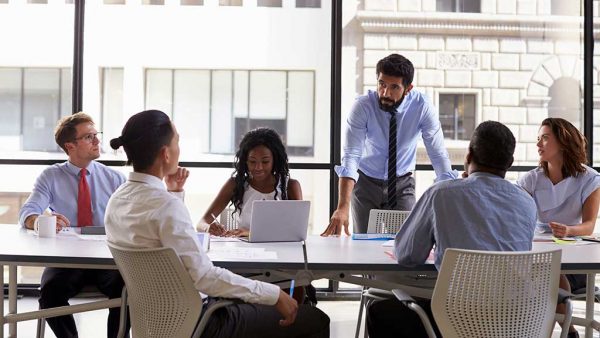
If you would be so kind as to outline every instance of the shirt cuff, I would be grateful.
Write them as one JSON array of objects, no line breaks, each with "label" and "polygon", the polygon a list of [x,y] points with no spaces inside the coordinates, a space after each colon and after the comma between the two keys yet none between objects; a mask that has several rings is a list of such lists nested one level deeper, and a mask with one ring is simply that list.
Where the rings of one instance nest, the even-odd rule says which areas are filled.
[{"label": "shirt cuff", "polygon": [[172,194],[177,197],[182,201],[184,201],[185,195],[185,191],[175,192],[177,191],[168,191]]},{"label": "shirt cuff", "polygon": [[446,180],[457,179],[459,176],[459,172],[456,170],[452,170],[447,172],[446,172],[437,177],[436,176],[435,182],[438,182]]},{"label": "shirt cuff", "polygon": [[334,168],[335,171],[339,178],[340,177],[345,177],[350,178],[357,182],[359,177],[358,172],[355,170],[351,170],[343,166],[338,166],[337,164]]},{"label": "shirt cuff", "polygon": [[281,290],[279,286],[272,284],[263,282],[259,282],[264,284],[264,295],[262,295],[261,299],[261,303],[265,305],[275,305],[279,299],[279,295]]}]

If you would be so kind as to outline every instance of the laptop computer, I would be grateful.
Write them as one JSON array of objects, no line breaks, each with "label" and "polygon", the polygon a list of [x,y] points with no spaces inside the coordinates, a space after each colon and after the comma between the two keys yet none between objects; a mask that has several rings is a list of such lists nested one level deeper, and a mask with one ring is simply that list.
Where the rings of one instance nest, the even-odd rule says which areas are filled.
[{"label": "laptop computer", "polygon": [[307,235],[308,223],[310,208],[310,201],[298,200],[254,200],[252,207],[252,212],[249,233],[249,237],[240,239],[250,242],[292,242],[305,240]]}]

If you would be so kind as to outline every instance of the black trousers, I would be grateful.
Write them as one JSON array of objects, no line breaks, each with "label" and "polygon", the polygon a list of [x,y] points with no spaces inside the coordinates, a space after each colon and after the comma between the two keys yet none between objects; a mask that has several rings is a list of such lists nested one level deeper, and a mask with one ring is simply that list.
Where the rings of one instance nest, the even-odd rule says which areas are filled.
[{"label": "black trousers", "polygon": [[[279,322],[282,317],[273,305],[271,306],[243,303],[228,306],[217,310],[211,317],[202,335],[203,338],[226,338],[243,337],[247,338],[286,337],[299,337],[324,338],[329,337],[329,325],[330,321],[328,316],[318,308],[308,305],[300,305],[295,322],[291,325],[286,327],[280,327]],[[210,297],[205,307],[216,301]]]},{"label": "black trousers", "polygon": [[[366,318],[367,324],[367,328],[370,338],[380,338],[384,337],[397,338],[427,338],[428,336],[420,318],[415,312],[396,299],[388,299],[373,303],[368,309]],[[426,299],[417,299],[417,304],[422,307],[427,314],[438,337],[441,337],[433,318],[431,311],[430,300]]]},{"label": "black trousers", "polygon": [[[68,300],[80,292],[85,285],[94,285],[105,295],[110,298],[120,298],[124,283],[118,270],[80,269],[56,268],[46,268],[43,273],[41,283],[41,293],[39,301],[40,308],[43,309],[69,305]],[[57,338],[65,338],[78,337],[77,329],[72,315],[48,318],[47,322]],[[107,327],[107,337],[117,337],[119,326],[120,308],[110,308],[109,313]],[[129,321],[126,325],[129,331]]]}]

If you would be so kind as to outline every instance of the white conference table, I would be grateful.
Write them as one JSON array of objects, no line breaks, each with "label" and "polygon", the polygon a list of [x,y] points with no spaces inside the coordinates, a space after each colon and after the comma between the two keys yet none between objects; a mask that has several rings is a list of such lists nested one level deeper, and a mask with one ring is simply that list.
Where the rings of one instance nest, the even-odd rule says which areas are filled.
[{"label": "white conference table", "polygon": [[[239,241],[211,242],[211,249],[209,253],[215,265],[239,272],[256,273],[256,279],[274,282],[294,278],[300,286],[316,279],[324,278],[361,285],[382,288],[388,290],[399,286],[399,284],[383,280],[365,278],[365,274],[400,276],[410,275],[423,276],[428,279],[437,273],[433,264],[425,264],[417,268],[401,269],[387,253],[394,250],[390,247],[382,247],[382,241],[365,240],[357,241],[344,236],[340,238],[330,237],[309,236],[306,242],[306,260],[301,243],[248,243]],[[0,304],[0,337],[4,337],[4,324],[9,324],[9,337],[17,337],[17,322],[43,317],[48,313],[55,315],[119,306],[120,300],[107,300],[61,308],[21,313],[17,313],[17,266],[27,266],[116,269],[113,259],[104,241],[85,240],[73,235],[61,235],[54,238],[39,238],[16,225],[0,224],[0,267],[9,266],[9,299],[8,312],[5,313],[4,304]],[[598,324],[593,321],[595,275],[600,269],[600,244],[577,246],[535,242],[534,250],[562,249],[562,271],[566,273],[588,273],[588,293],[586,311],[586,337],[591,337],[592,332],[591,327]],[[262,250],[275,255],[270,257],[256,257],[240,259],[239,255],[248,250]],[[0,282],[4,292],[4,280],[3,273]],[[227,258],[227,252],[238,254]]]}]

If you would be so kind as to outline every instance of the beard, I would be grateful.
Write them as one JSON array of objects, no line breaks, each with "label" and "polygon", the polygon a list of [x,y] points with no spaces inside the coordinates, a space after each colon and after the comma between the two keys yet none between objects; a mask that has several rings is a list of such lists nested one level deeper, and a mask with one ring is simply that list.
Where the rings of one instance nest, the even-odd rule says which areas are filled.
[{"label": "beard", "polygon": [[405,97],[406,93],[403,93],[402,98],[401,96],[400,100],[393,102],[395,101],[388,99],[379,97],[379,108],[384,111],[392,113],[395,113],[403,101]]}]

